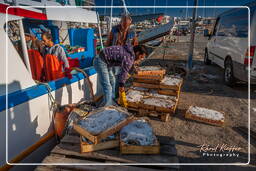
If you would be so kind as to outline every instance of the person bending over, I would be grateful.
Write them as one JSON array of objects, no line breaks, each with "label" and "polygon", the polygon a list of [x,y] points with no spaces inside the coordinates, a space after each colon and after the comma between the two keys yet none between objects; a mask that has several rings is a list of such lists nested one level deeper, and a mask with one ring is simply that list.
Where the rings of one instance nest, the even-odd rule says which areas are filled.
[{"label": "person bending over", "polygon": [[133,65],[139,61],[140,61],[147,55],[147,51],[144,45],[138,45],[134,46],[134,47],[129,44],[127,44],[123,46],[117,45],[119,46],[112,46],[105,48],[100,52],[98,56],[94,58],[93,64],[98,74],[99,79],[104,95],[104,100],[103,105],[106,106],[112,105],[114,104],[113,100],[115,97],[115,95],[112,90],[114,87],[111,83],[115,76],[114,76],[112,68],[114,66],[120,66],[121,70],[118,76],[119,93],[120,92],[124,92],[124,86],[126,81],[128,77],[128,74]]}]

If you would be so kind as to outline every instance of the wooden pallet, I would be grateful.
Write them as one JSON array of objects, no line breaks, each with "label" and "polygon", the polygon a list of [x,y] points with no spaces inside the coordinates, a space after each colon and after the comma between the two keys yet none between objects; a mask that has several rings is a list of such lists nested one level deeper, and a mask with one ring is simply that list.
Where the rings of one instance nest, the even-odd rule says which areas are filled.
[{"label": "wooden pallet", "polygon": [[[190,106],[188,110],[187,110],[185,114],[185,118],[188,119],[194,120],[196,121],[205,123],[217,126],[224,126],[224,121],[220,120],[213,120],[197,116],[190,113],[190,108],[193,106]],[[220,112],[223,113],[224,116],[224,112]]]},{"label": "wooden pallet", "polygon": [[82,136],[80,136],[80,141],[81,153],[88,152],[90,152],[102,150],[114,148],[119,146],[119,139],[118,137],[115,139],[101,142],[97,144],[91,144],[82,140]]},{"label": "wooden pallet", "polygon": [[129,145],[123,142],[120,142],[120,152],[123,154],[159,154],[160,152],[160,145],[157,141],[154,145],[145,146],[131,145]]},{"label": "wooden pallet", "polygon": [[100,141],[117,132],[124,126],[128,124],[133,120],[133,116],[129,114],[129,113],[118,108],[112,107],[106,107],[98,110],[94,110],[94,111],[87,115],[87,117],[91,115],[95,114],[102,111],[106,109],[114,109],[119,111],[120,112],[124,113],[128,115],[128,118],[127,118],[116,125],[104,131],[97,135],[94,135],[89,132],[80,126],[76,124],[73,125],[74,130],[78,132],[81,135],[85,137],[95,144],[101,143],[100,142]]},{"label": "wooden pallet", "polygon": [[[118,147],[117,148],[99,151],[86,153],[80,153],[80,139],[79,135],[67,135],[61,140],[60,144],[56,145],[54,149],[50,153],[42,162],[44,164],[58,163],[58,165],[42,165],[37,167],[34,171],[41,171],[64,170],[73,170],[108,171],[108,170],[115,171],[129,171],[133,170],[140,171],[149,171],[166,170],[175,171],[179,169],[179,165],[159,165],[153,166],[139,165],[141,166],[134,165],[130,165],[126,166],[122,165],[119,165],[119,163],[125,163],[129,164],[138,163],[149,163],[147,164],[156,163],[168,163],[172,164],[175,163],[179,163],[175,146],[175,142],[173,138],[168,137],[164,136],[157,136],[161,146],[160,150],[160,154],[152,155],[121,155]],[[111,165],[100,165],[97,163],[103,164],[107,164],[112,163],[119,166]]]}]

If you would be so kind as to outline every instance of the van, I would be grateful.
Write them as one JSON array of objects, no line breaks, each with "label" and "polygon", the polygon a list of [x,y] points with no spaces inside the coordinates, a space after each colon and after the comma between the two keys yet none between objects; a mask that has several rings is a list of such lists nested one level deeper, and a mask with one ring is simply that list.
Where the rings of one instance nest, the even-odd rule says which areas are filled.
[{"label": "van", "polygon": [[204,63],[208,65],[214,63],[218,65],[224,69],[223,78],[225,84],[229,86],[233,86],[237,80],[248,82],[248,66],[251,65],[250,78],[251,83],[256,83],[256,58],[255,60],[256,51],[256,1],[254,1],[245,5],[250,8],[250,48],[249,45],[248,38],[249,34],[248,25],[248,8],[237,8],[229,10],[219,15],[216,20],[213,31],[211,35],[209,35],[209,40],[205,49]]}]

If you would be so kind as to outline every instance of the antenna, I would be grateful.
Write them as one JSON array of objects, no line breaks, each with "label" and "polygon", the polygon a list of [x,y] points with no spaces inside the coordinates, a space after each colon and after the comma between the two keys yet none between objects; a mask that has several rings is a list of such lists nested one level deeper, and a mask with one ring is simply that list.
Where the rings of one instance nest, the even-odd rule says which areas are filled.
[{"label": "antenna", "polygon": [[187,0],[186,5],[186,20],[188,17],[188,0]]},{"label": "antenna", "polygon": [[155,13],[155,0],[154,1],[154,15]]},{"label": "antenna", "polygon": [[106,16],[106,0],[105,1],[105,5],[104,12],[104,16]]},{"label": "antenna", "polygon": [[204,12],[203,15],[204,13],[203,17],[206,18],[206,13],[205,8],[206,4],[206,0],[204,0],[204,9],[203,7]]},{"label": "antenna", "polygon": [[111,30],[112,26],[112,18],[113,4],[113,0],[111,0],[111,5],[110,18],[110,23],[109,30]]}]

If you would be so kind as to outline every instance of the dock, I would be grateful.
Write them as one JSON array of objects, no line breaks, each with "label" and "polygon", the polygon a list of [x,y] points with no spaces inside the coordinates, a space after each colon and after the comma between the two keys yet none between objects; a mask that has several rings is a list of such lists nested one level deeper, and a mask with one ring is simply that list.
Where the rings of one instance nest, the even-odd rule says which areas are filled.
[{"label": "dock", "polygon": [[[133,171],[131,170],[144,171],[169,170],[174,171],[179,170],[179,166],[173,164],[179,162],[177,155],[177,151],[175,145],[176,144],[174,138],[165,136],[156,136],[159,140],[161,146],[160,150],[160,154],[156,155],[124,155],[119,152],[119,147],[112,149],[93,152],[83,153],[80,152],[80,138],[77,133],[73,132],[73,133],[64,137],[59,144],[55,146],[50,153],[42,162],[42,164],[51,164],[56,163],[53,165],[41,165],[36,168],[35,171],[41,171],[64,170],[91,170],[104,171],[108,170],[115,171],[119,170],[126,171]],[[154,163],[167,163],[170,165],[158,165]]]}]

